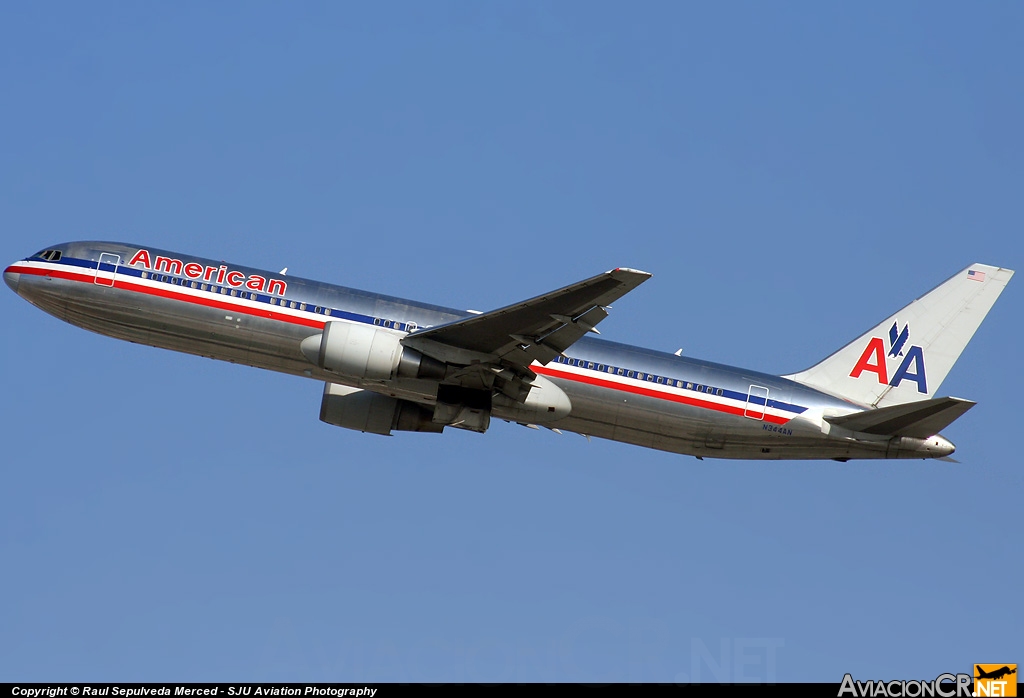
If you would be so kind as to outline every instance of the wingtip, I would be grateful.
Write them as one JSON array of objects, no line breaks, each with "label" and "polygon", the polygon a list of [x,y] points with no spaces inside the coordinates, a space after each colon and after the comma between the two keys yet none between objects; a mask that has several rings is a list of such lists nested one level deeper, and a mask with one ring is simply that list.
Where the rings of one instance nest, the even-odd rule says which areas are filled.
[{"label": "wingtip", "polygon": [[651,273],[636,269],[624,267],[620,267],[609,271],[608,274],[615,274],[617,273],[626,275],[643,277],[645,279],[649,278],[653,275]]}]

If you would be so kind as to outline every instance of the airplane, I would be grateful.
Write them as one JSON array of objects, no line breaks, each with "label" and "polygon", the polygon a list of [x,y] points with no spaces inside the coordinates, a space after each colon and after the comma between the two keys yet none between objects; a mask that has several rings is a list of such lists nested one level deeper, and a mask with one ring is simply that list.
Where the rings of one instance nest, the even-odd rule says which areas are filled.
[{"label": "airplane", "polygon": [[937,389],[1015,272],[975,262],[812,367],[781,377],[591,337],[614,303],[652,276],[644,271],[617,268],[548,293],[485,313],[459,310],[377,294],[133,244],[84,241],[51,246],[6,268],[3,279],[19,296],[61,320],[114,338],[310,378],[324,383],[319,419],[328,424],[383,436],[399,431],[438,433],[449,427],[485,433],[492,418],[704,458],[771,460],[794,459],[947,459],[956,447],[938,433],[976,404],[958,397],[935,397]]},{"label": "airplane", "polygon": [[1016,673],[1016,668],[1011,668],[1005,665],[1000,668],[990,672],[986,672],[976,665],[977,674],[974,678],[979,679],[992,679],[997,680],[1009,675]]}]

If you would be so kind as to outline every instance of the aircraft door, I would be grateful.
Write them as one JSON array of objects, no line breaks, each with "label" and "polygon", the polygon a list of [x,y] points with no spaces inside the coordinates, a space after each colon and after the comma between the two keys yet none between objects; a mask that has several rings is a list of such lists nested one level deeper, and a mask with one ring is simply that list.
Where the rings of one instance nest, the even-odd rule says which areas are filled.
[{"label": "aircraft door", "polygon": [[744,416],[752,419],[763,420],[765,411],[767,405],[769,392],[768,388],[751,384],[749,387],[747,399],[744,411]]},{"label": "aircraft door", "polygon": [[97,266],[94,280],[94,284],[113,287],[115,276],[120,260],[120,255],[109,253],[101,253]]}]

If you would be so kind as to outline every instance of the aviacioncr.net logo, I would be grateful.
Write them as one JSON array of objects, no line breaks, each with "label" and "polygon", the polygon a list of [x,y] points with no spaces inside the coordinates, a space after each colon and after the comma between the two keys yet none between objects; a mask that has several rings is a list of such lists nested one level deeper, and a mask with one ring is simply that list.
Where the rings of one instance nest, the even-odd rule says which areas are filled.
[{"label": "aviacioncr.net logo", "polygon": [[971,686],[972,678],[970,674],[959,674],[943,673],[932,681],[915,680],[867,681],[856,681],[848,672],[844,677],[837,698],[848,696],[855,698],[874,698],[878,697],[893,698],[955,698],[972,698]]},{"label": "aviacioncr.net logo", "polygon": [[975,682],[974,695],[980,698],[996,697],[1005,698],[1011,698],[1017,696],[1017,664],[974,664],[974,676]]},{"label": "aviacioncr.net logo", "polygon": [[[850,374],[851,378],[859,378],[864,373],[874,373],[879,383],[896,388],[906,379],[916,383],[918,392],[927,395],[927,384],[923,351],[922,347],[915,345],[907,346],[910,334],[908,322],[900,331],[898,321],[894,320],[888,334],[889,351],[886,351],[884,339],[872,336]],[[897,366],[890,380],[889,375],[890,363]]]}]

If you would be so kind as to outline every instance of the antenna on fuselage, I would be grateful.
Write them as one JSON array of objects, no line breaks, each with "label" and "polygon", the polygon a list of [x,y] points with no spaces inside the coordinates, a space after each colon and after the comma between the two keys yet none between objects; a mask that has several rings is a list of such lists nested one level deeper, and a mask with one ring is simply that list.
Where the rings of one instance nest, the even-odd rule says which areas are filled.
[{"label": "antenna on fuselage", "polygon": [[680,357],[682,356],[683,349],[681,348],[679,348],[673,355]]},{"label": "antenna on fuselage", "polygon": [[278,273],[283,276],[287,274],[288,268],[289,267],[285,267]]}]

